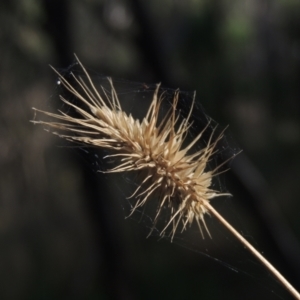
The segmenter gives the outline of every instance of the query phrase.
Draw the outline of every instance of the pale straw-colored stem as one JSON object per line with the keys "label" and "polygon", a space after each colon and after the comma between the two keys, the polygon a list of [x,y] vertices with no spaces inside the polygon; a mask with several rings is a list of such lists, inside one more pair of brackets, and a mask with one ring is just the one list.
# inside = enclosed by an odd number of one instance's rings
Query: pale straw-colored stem
{"label": "pale straw-colored stem", "polygon": [[208,203],[204,204],[209,211],[212,215],[213,215],[230,231],[259,261],[269,270],[296,299],[300,299],[300,295],[298,291],[292,286],[278,270],[263,256],[234,228]]}

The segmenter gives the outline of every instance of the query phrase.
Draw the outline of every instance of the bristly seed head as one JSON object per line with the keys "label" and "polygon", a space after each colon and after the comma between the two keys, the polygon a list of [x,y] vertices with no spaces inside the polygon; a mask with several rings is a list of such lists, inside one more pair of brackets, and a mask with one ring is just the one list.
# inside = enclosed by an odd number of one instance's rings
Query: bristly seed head
{"label": "bristly seed head", "polygon": [[209,235],[204,218],[205,213],[209,212],[206,205],[214,197],[228,195],[211,189],[212,177],[216,175],[218,167],[213,170],[207,170],[208,162],[215,153],[217,143],[223,136],[223,131],[214,141],[211,137],[204,148],[190,155],[190,149],[198,142],[209,125],[200,132],[188,146],[183,145],[186,136],[191,125],[190,119],[194,103],[194,99],[188,115],[186,119],[179,121],[179,114],[176,109],[179,98],[179,90],[174,93],[172,107],[164,118],[159,122],[160,107],[163,99],[163,94],[159,95],[160,85],[158,84],[154,92],[152,101],[145,117],[140,121],[134,118],[123,111],[111,79],[107,78],[111,88],[110,94],[103,90],[98,92],[87,72],[76,56],[76,58],[87,78],[87,82],[72,73],[72,77],[80,88],[75,88],[63,76],[58,73],[60,83],[90,110],[86,110],[60,96],[61,100],[74,109],[78,113],[78,117],[74,117],[62,112],[58,114],[37,110],[57,120],[52,122],[36,121],[32,122],[46,125],[51,128],[60,131],[53,133],[68,140],[114,151],[109,157],[117,157],[120,163],[114,168],[105,171],[108,173],[134,171],[141,171],[140,185],[130,197],[136,200],[131,213],[152,199],[154,194],[159,196],[156,214],[154,218],[153,229],[164,207],[170,210],[170,218],[160,233],[164,235],[168,227],[172,226],[172,239],[179,226],[183,230],[196,219],[196,221],[203,237],[202,224]]}

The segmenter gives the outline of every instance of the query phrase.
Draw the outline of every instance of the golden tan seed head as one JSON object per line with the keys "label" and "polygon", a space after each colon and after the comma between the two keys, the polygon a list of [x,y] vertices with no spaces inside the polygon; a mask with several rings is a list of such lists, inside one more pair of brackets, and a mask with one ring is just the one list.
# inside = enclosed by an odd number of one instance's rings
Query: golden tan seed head
{"label": "golden tan seed head", "polygon": [[32,121],[36,124],[43,124],[50,128],[54,134],[71,141],[78,142],[112,151],[109,157],[117,157],[119,163],[112,169],[106,170],[106,173],[135,171],[139,171],[140,177],[139,186],[130,198],[135,198],[135,203],[132,209],[131,214],[138,208],[144,206],[147,201],[157,201],[157,210],[154,220],[153,227],[155,226],[163,208],[168,208],[170,215],[166,225],[161,231],[161,235],[165,234],[168,227],[172,226],[172,238],[179,226],[183,230],[195,220],[203,236],[202,225],[208,230],[205,224],[204,215],[208,212],[206,205],[212,198],[223,195],[228,195],[211,189],[212,179],[218,169],[208,170],[208,162],[215,153],[218,141],[223,137],[223,133],[215,140],[210,139],[205,147],[193,153],[190,153],[192,148],[201,138],[207,127],[195,137],[189,145],[183,145],[191,124],[190,119],[194,103],[194,99],[187,118],[181,121],[176,107],[179,100],[179,91],[175,91],[171,108],[164,118],[159,121],[160,106],[163,100],[163,94],[160,94],[160,85],[157,86],[154,92],[152,101],[144,118],[140,121],[134,118],[123,111],[111,79],[107,78],[111,89],[108,94],[104,89],[97,90],[86,70],[77,58],[78,62],[86,76],[86,80],[71,73],[77,87],[72,86],[62,75],[58,74],[61,84],[83,104],[84,108],[74,104],[61,96],[62,101],[76,110],[78,116],[74,117],[61,111],[57,114],[36,110],[53,118],[51,122],[37,121]]}

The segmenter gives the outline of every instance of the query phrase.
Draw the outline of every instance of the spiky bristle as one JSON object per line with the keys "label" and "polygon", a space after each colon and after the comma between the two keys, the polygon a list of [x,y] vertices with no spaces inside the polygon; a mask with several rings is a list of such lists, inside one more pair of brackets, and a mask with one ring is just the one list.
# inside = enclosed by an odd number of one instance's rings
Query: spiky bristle
{"label": "spiky bristle", "polygon": [[104,171],[110,173],[134,171],[142,171],[139,186],[131,197],[136,200],[132,209],[131,214],[151,199],[155,200],[153,194],[158,195],[157,211],[153,223],[153,229],[164,207],[168,207],[170,213],[170,217],[165,226],[161,231],[161,235],[164,235],[168,227],[172,226],[171,233],[173,237],[180,224],[183,230],[195,220],[203,236],[202,225],[209,235],[205,222],[204,216],[208,211],[206,204],[213,198],[227,194],[211,189],[212,179],[218,169],[208,170],[208,162],[215,153],[217,143],[223,136],[223,132],[214,140],[210,138],[205,147],[193,153],[189,150],[202,138],[203,133],[209,125],[193,139],[188,146],[184,145],[185,138],[191,125],[190,120],[195,99],[194,99],[187,117],[180,121],[179,114],[176,108],[179,100],[179,91],[175,91],[171,108],[165,117],[159,121],[160,108],[163,98],[163,94],[159,94],[161,85],[156,86],[151,104],[145,117],[140,121],[134,118],[123,111],[116,92],[113,85],[113,81],[109,78],[110,92],[97,90],[85,68],[77,58],[78,62],[86,76],[86,81],[72,73],[71,75],[76,84],[77,88],[56,71],[63,86],[89,109],[84,109],[60,96],[61,100],[77,112],[77,118],[62,112],[58,114],[33,109],[57,120],[49,122],[41,121],[32,121],[37,124],[42,124],[59,131],[53,133],[68,140],[114,151],[109,157],[117,157],[119,162],[113,169]]}

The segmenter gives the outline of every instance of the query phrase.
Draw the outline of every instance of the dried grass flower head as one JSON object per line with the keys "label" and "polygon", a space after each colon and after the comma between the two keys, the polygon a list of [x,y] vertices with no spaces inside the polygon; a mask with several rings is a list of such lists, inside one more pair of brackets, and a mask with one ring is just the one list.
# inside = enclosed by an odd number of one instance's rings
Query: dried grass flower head
{"label": "dried grass flower head", "polygon": [[178,109],[178,103],[180,96],[179,90],[174,92],[170,109],[161,117],[160,112],[165,96],[159,84],[155,87],[150,105],[145,116],[142,120],[135,119],[132,115],[123,111],[111,78],[107,78],[110,86],[110,91],[102,87],[98,90],[83,65],[77,60],[85,76],[81,77],[71,73],[72,82],[65,77],[58,73],[60,84],[77,99],[76,103],[60,96],[61,100],[68,106],[76,111],[76,117],[61,111],[57,114],[36,110],[52,117],[55,121],[33,121],[45,125],[55,134],[68,140],[104,149],[110,150],[108,157],[114,157],[118,162],[115,168],[106,170],[107,173],[120,172],[139,171],[139,186],[130,197],[135,200],[131,213],[143,206],[150,201],[157,201],[157,209],[153,221],[154,228],[162,211],[167,208],[169,212],[169,218],[161,231],[162,236],[170,226],[173,237],[177,229],[184,230],[188,225],[196,221],[203,237],[203,227],[209,233],[205,223],[204,215],[208,212],[207,205],[212,198],[228,194],[212,189],[212,180],[220,168],[208,169],[208,164],[217,150],[217,144],[223,136],[223,132],[214,138],[214,129],[206,142],[206,146],[196,151],[194,145],[202,139],[205,132],[211,125],[208,120],[207,126],[193,139],[187,142],[187,135],[192,124],[191,119],[195,97],[185,118],[182,118]]}
{"label": "dried grass flower head", "polygon": [[[70,141],[107,150],[111,153],[107,156],[118,162],[114,168],[105,170],[106,173],[119,173],[139,171],[139,182],[135,192],[129,197],[134,199],[131,214],[151,201],[157,201],[156,211],[153,221],[154,228],[162,212],[168,210],[169,216],[161,230],[162,236],[170,226],[172,239],[176,231],[186,229],[188,224],[197,223],[203,237],[203,227],[209,233],[204,217],[208,213],[213,215],[275,276],[296,299],[300,299],[300,294],[281,274],[281,273],[211,206],[210,202],[213,198],[227,194],[212,188],[212,180],[220,171],[221,164],[213,168],[207,167],[218,150],[218,144],[224,135],[222,131],[218,136],[213,129],[204,146],[200,149],[194,146],[202,140],[208,128],[212,128],[210,123],[191,140],[187,140],[188,134],[192,127],[191,119],[195,98],[184,119],[177,108],[180,100],[180,92],[176,91],[173,95],[170,108],[165,115],[161,116],[162,103],[165,95],[159,84],[154,89],[151,103],[144,118],[140,120],[123,111],[112,80],[108,78],[109,90],[103,87],[97,88],[86,70],[76,56],[77,61],[85,76],[78,76],[71,72],[71,81],[57,72],[60,84],[76,101],[70,101],[68,97],[60,96],[61,101],[71,110],[64,112],[52,113],[33,109],[50,117],[52,121],[45,121],[33,120],[34,124],[42,124],[55,134]],[[73,110],[76,114],[68,113]]]}

